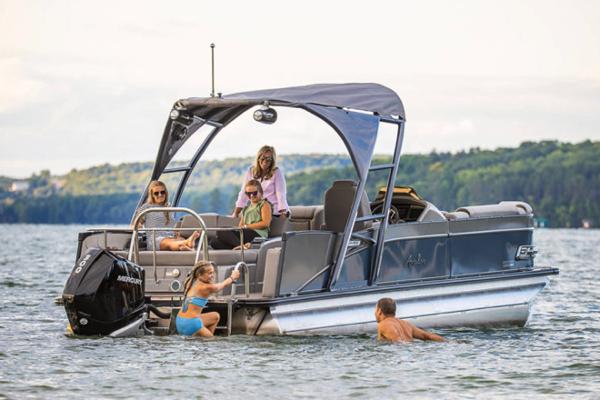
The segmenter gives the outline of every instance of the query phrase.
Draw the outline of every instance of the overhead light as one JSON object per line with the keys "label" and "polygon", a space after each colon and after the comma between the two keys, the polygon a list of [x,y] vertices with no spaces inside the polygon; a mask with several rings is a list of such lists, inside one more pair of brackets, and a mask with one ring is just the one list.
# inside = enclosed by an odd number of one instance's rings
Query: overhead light
{"label": "overhead light", "polygon": [[192,123],[194,119],[193,114],[192,114],[187,110],[180,108],[174,107],[171,111],[169,115],[169,116],[171,120],[182,124],[187,126]]}

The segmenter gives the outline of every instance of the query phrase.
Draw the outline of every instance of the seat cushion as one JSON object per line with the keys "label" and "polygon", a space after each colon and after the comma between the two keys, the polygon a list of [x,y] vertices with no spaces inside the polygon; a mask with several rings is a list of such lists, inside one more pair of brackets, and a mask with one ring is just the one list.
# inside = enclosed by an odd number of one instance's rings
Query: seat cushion
{"label": "seat cushion", "polygon": [[[163,266],[190,266],[194,264],[196,252],[190,251],[156,251],[156,265]],[[209,260],[214,262],[218,265],[233,265],[242,260],[240,250],[209,250]],[[139,264],[142,266],[153,265],[153,251],[140,251],[139,256]],[[247,263],[256,263],[258,255],[258,250],[252,249],[244,251],[244,261]],[[127,252],[123,251],[114,253],[127,258]]]}
{"label": "seat cushion", "polygon": [[[221,215],[213,213],[205,213],[200,215],[204,222],[207,228],[220,228],[237,227],[239,223],[239,218],[234,218],[227,215]],[[199,229],[199,224],[195,217],[191,215],[185,215],[180,222],[180,228],[192,228],[188,230],[181,231],[181,236],[188,238],[193,232],[193,231]],[[215,231],[208,231],[208,237],[216,237]]]}
{"label": "seat cushion", "polygon": [[504,216],[527,215],[532,213],[532,209],[529,204],[522,202],[506,201],[498,204],[494,204],[462,207],[458,208],[454,213],[464,213],[468,214],[470,218],[497,217]]}

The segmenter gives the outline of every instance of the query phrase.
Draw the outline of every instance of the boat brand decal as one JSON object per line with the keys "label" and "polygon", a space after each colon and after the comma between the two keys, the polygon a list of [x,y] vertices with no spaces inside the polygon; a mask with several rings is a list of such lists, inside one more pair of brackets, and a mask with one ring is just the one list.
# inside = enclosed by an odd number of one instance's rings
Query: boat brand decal
{"label": "boat brand decal", "polygon": [[419,252],[415,258],[415,256],[411,254],[408,258],[406,262],[407,266],[409,267],[418,266],[422,266],[424,265],[426,261]]}
{"label": "boat brand decal", "polygon": [[74,273],[77,274],[79,273],[89,260],[91,258],[91,254],[87,254],[82,261],[79,262],[78,266],[75,270]]}
{"label": "boat brand decal", "polygon": [[123,275],[119,275],[117,278],[117,281],[139,285],[141,286],[142,284],[142,280],[140,279],[127,276]]}
{"label": "boat brand decal", "polygon": [[517,260],[526,260],[535,258],[536,254],[538,253],[537,248],[533,245],[522,245],[518,247],[515,258]]}

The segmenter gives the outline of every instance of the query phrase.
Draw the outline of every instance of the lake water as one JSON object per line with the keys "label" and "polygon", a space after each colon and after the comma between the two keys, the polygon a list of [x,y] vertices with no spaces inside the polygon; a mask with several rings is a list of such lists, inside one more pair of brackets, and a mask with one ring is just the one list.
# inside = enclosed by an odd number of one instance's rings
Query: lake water
{"label": "lake water", "polygon": [[253,337],[235,336],[210,340],[188,339],[178,336],[123,339],[75,339],[64,336],[67,321],[63,308],[55,305],[52,300],[60,293],[74,262],[77,233],[85,226],[0,225],[0,398],[153,398],[257,399],[262,398],[366,398],[393,399],[408,396],[416,398],[501,398],[520,399],[543,398],[600,398],[600,230],[537,230],[534,239],[540,251],[536,264],[556,266],[562,270],[536,300],[529,323],[525,328],[485,330],[436,330],[450,340],[446,343],[416,342],[409,344],[379,344],[373,336],[285,337]]}

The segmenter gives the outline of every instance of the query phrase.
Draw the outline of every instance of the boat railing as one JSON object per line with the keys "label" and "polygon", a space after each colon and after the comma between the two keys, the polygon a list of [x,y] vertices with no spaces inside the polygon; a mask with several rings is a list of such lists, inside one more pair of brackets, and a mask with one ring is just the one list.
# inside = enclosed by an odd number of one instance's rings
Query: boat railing
{"label": "boat railing", "polygon": [[[209,261],[208,243],[207,232],[226,231],[240,231],[240,259],[244,266],[236,267],[246,270],[245,279],[248,279],[248,268],[245,262],[245,258],[244,235],[243,228],[237,227],[218,227],[208,228],[199,214],[189,208],[179,207],[154,207],[142,211],[134,218],[134,228],[120,228],[92,229],[88,231],[103,234],[104,247],[108,249],[108,233],[126,233],[131,235],[130,244],[127,259],[133,262],[139,263],[139,252],[138,233],[144,232],[151,233],[151,245],[155,284],[159,282],[157,274],[157,250],[155,245],[156,233],[165,230],[176,232],[195,230],[201,230],[201,235],[199,239],[200,244],[197,248],[195,257],[194,264],[200,260],[200,251],[202,250],[203,259]],[[199,227],[168,227],[150,228],[138,227],[141,217],[151,212],[183,212],[191,215],[198,221]],[[249,294],[249,282],[246,282],[246,294]]]}
{"label": "boat railing", "polygon": [[143,216],[150,213],[159,212],[180,212],[192,215],[197,221],[201,230],[200,243],[196,251],[196,255],[194,263],[198,262],[200,255],[200,251],[202,248],[204,260],[209,260],[207,230],[206,225],[200,215],[191,209],[183,207],[153,207],[140,211],[135,217],[132,224],[133,228],[128,258],[137,264],[139,261],[139,249],[137,237],[139,231],[151,232],[152,236],[153,264],[154,266],[155,280],[157,280],[156,263],[156,245],[155,247],[156,232],[165,230],[176,231],[182,230],[189,231],[189,229],[175,228],[140,228],[139,224]]}

